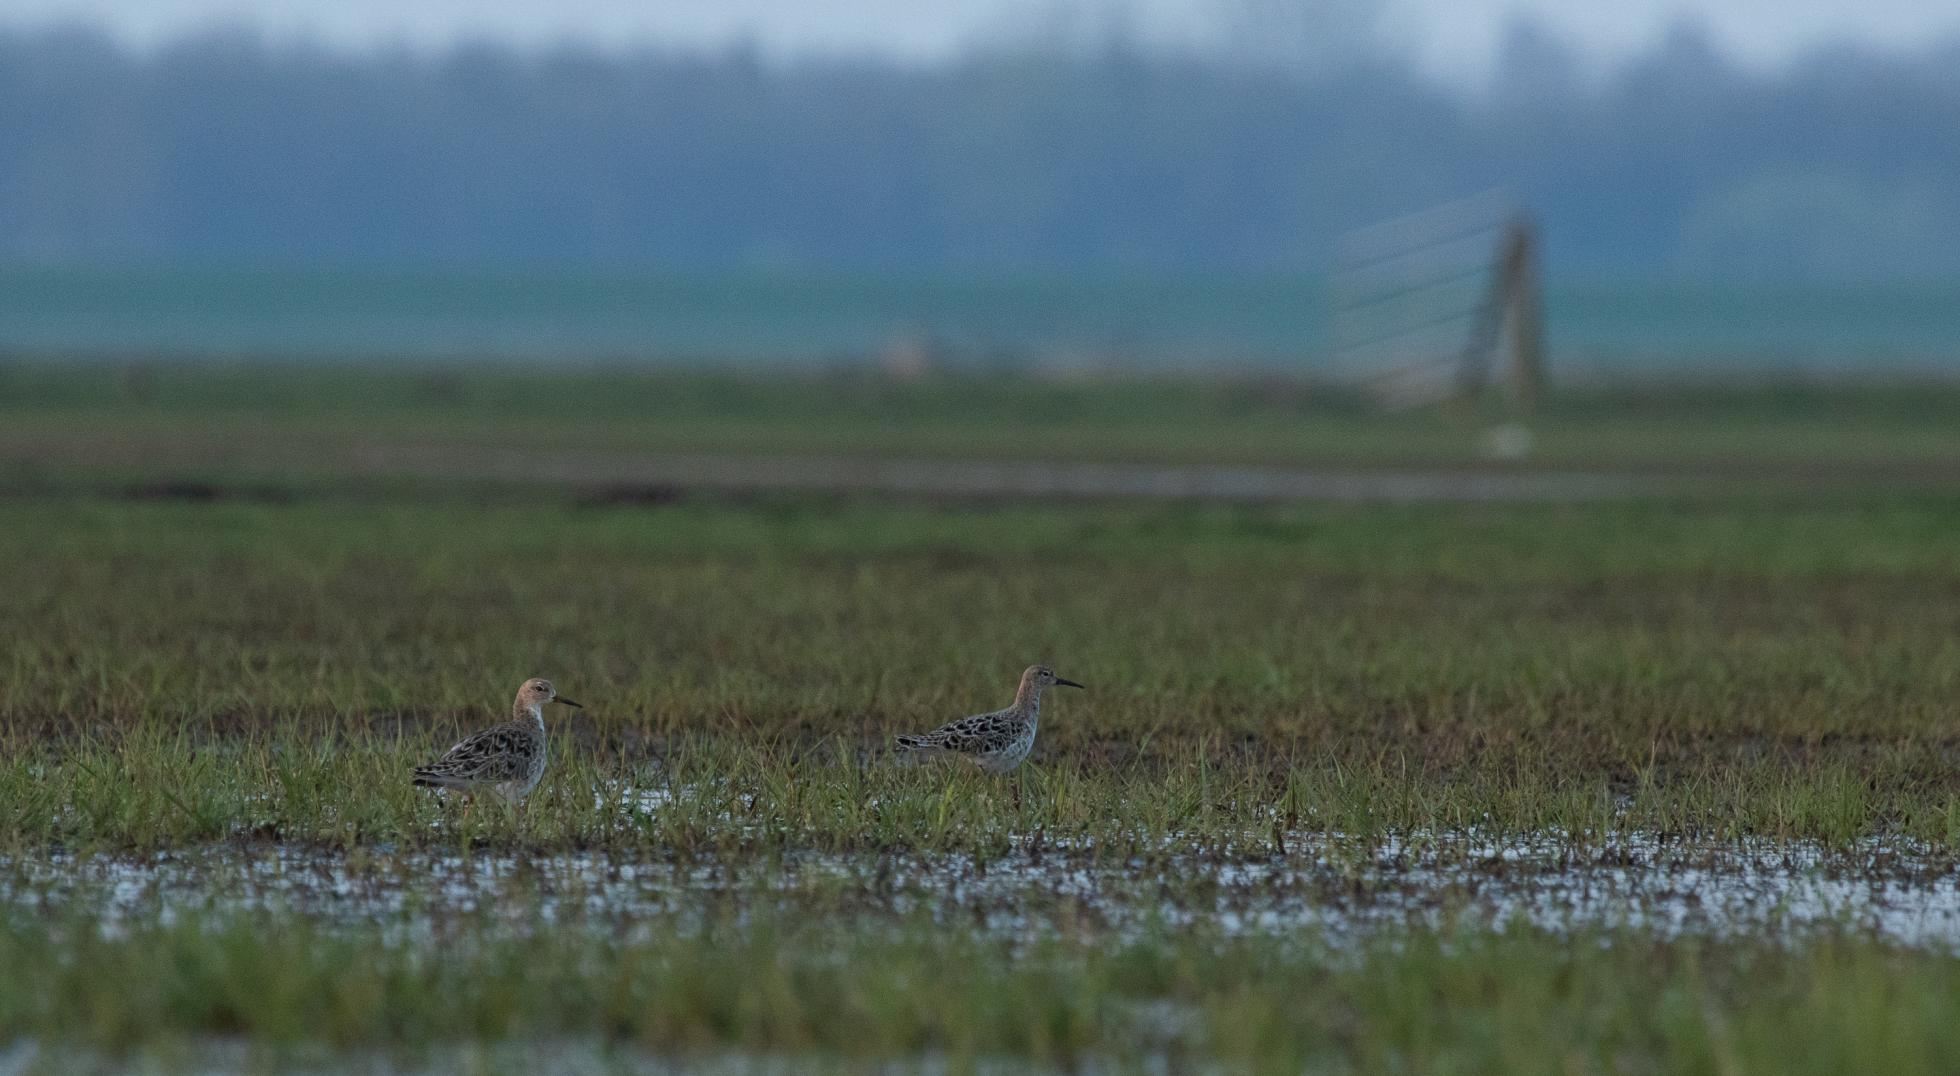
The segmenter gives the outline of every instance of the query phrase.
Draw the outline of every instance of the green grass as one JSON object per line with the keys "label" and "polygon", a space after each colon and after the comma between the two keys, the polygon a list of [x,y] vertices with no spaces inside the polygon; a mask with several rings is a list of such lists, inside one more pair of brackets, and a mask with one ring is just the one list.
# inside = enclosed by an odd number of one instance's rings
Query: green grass
{"label": "green grass", "polygon": [[[430,840],[435,798],[400,781],[407,768],[501,711],[521,677],[548,674],[589,709],[554,714],[559,758],[521,833],[539,846],[994,846],[1010,831],[1200,841],[1267,839],[1275,817],[1352,833],[1460,825],[1801,836],[1837,843],[1900,834],[1948,846],[1959,837],[1950,704],[1960,679],[1960,564],[1943,538],[1960,522],[1960,504],[1926,496],[1816,505],[1641,502],[1573,507],[1242,508],[938,507],[819,500],[582,510],[543,496],[496,508],[467,502],[174,505],[66,498],[13,501],[18,526],[0,535],[0,586],[17,612],[0,649],[0,844],[159,847],[252,831],[337,843]],[[891,764],[889,735],[1005,702],[1020,667],[1041,659],[1091,688],[1053,696],[1031,772],[1013,781]],[[681,800],[650,819],[591,798],[594,784],[646,774]]]}
{"label": "green grass", "polygon": [[[914,500],[752,494],[607,505],[574,482],[468,485],[362,468],[362,446],[422,439],[439,447],[1271,462],[1321,466],[1474,465],[1474,439],[1498,414],[1373,416],[1338,392],[1247,384],[891,382],[841,375],[782,382],[705,374],[165,366],[133,379],[111,367],[0,365],[0,890],[0,1040],[197,1064],[201,1049],[244,1041],[264,1069],[306,1050],[438,1051],[468,1040],[584,1043],[693,1061],[731,1055],[851,1068],[877,1061],[1220,1064],[1269,1071],[1938,1071],[1952,1055],[1960,961],[1846,932],[1662,940],[1636,927],[1563,934],[1405,923],[1355,938],[1113,928],[1062,896],[1004,898],[1046,916],[1039,931],[968,929],[981,901],[920,898],[918,866],[947,851],[974,873],[1010,851],[1132,873],[1118,899],[1192,913],[1218,900],[1215,866],[1300,859],[1302,834],[1340,834],[1308,857],[1384,839],[1557,834],[1581,865],[1613,835],[1802,838],[1882,874],[1870,842],[1922,841],[1910,872],[1959,862],[1960,498],[1952,489],[1954,392],[1937,386],[1563,392],[1534,420],[1543,452],[1525,465],[1717,476],[1720,487],[1572,505],[1235,505]],[[461,857],[588,850],[606,864],[657,863],[721,880],[673,895],[696,916],[550,923],[514,882],[522,922],[409,911],[379,924],[230,906],[222,870],[207,878],[209,908],[90,924],[108,905],[41,877],[38,867],[215,847],[256,853],[346,848],[350,873],[421,851]],[[551,713],[555,759],[526,811],[459,810],[407,781],[408,769],[503,712],[528,675],[547,675],[587,709]],[[894,762],[890,736],[1006,702],[1020,667],[1040,660],[1090,688],[1051,695],[1034,760],[1012,778]],[[857,865],[834,893],[781,865],[813,851]],[[1337,860],[1300,883],[1307,898],[1345,894]]]}
{"label": "green grass", "polygon": [[297,919],[192,919],[102,938],[85,925],[0,928],[0,1039],[31,1034],[45,1045],[194,1057],[199,1042],[245,1037],[267,1067],[298,1050],[372,1048],[410,1058],[455,1041],[598,1041],[622,1052],[684,1061],[774,1057],[835,1066],[936,1057],[958,1070],[1005,1059],[1058,1067],[1215,1064],[1248,1071],[1589,1072],[1940,1072],[1960,1048],[1960,960],[1832,933],[1786,945],[1688,938],[1660,943],[1629,932],[1556,936],[1519,928],[1492,933],[1417,929],[1390,939],[1337,945],[1313,936],[1232,940],[1199,933],[1006,944],[914,921],[881,932],[784,921],[715,917],[696,932],[657,931],[621,941],[549,927],[529,936],[462,928],[439,951],[391,943],[371,929],[322,930]]}
{"label": "green grass", "polygon": [[[1355,467],[1490,466],[1478,456],[1484,432],[1507,415],[1499,406],[1382,415],[1354,388],[1267,376],[1040,379],[951,375],[906,383],[851,370],[741,373],[572,364],[551,367],[189,363],[123,364],[0,361],[0,458],[17,482],[71,482],[108,473],[130,478],[191,470],[218,477],[337,483],[371,468],[361,449],[375,445],[507,450],[1101,460]],[[1960,445],[1950,430],[1960,388],[1943,381],[1872,384],[1613,385],[1559,388],[1532,415],[1536,449],[1518,468],[1584,468],[1781,482],[1802,487],[1874,480],[1951,488]]]}

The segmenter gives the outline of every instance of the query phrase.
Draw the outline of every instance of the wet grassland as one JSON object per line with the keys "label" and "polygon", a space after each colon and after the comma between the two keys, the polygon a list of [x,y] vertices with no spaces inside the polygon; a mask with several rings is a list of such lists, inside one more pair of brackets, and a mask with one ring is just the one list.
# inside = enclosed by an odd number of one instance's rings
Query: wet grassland
{"label": "wet grassland", "polygon": [[[89,459],[11,427],[0,561],[0,1029],[10,1057],[51,1069],[134,1053],[160,1064],[536,1068],[536,1051],[599,1066],[927,1063],[953,1069],[1159,1065],[1443,1071],[1934,1070],[1954,1054],[1960,982],[1960,501],[1937,475],[1946,452],[1916,399],[1872,392],[1824,405],[1731,398],[1726,468],[1669,491],[1572,503],[1266,504],[689,493],[626,499],[549,481],[460,486],[343,470],[326,477],[215,456],[192,469],[168,454]],[[407,783],[408,769],[500,714],[527,675],[547,675],[587,709],[549,714],[554,761],[524,811],[472,809]],[[1031,762],[1006,778],[893,758],[891,736],[1007,702],[1020,667],[1039,660],[1090,688],[1049,698]],[[158,398],[95,400],[86,369],[69,383],[75,421],[187,443],[210,432]],[[277,399],[199,389],[277,445],[312,407],[352,445],[359,392]],[[1785,449],[1738,433],[1766,414],[1816,434]],[[1573,466],[1664,469],[1685,464],[1631,461],[1606,444]],[[1176,460],[1219,447],[1179,432],[1151,450]],[[1848,468],[1823,484],[1803,477],[1806,452]],[[1475,469],[1473,415],[1451,450]],[[370,436],[396,436],[385,395]],[[476,418],[450,437],[495,439]],[[1843,433],[1863,421],[1892,441]]]}

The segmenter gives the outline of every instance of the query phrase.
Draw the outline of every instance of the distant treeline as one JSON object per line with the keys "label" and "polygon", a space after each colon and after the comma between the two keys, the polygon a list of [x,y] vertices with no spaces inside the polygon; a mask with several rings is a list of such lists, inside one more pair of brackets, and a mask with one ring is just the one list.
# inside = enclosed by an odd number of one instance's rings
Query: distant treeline
{"label": "distant treeline", "polygon": [[747,53],[455,50],[439,55],[330,52],[219,34],[140,54],[77,30],[0,36],[0,261],[84,262],[162,259],[491,261],[973,270],[1316,269],[1344,229],[1495,185],[1508,185],[1542,216],[1553,263],[1565,271],[1889,277],[1960,274],[1960,43],[1907,56],[1834,52],[1770,75],[1744,72],[1690,30],[1612,74],[1590,74],[1554,40],[1519,29],[1487,88],[1472,94],[1435,85],[1384,53],[1305,68],[1123,47],[1089,50],[996,49],[930,68],[871,60],[772,62]]}

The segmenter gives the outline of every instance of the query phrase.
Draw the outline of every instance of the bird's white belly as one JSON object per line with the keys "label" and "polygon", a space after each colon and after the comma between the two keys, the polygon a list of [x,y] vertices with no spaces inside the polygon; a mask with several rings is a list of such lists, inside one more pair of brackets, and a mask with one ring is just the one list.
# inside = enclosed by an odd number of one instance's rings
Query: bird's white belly
{"label": "bird's white belly", "polygon": [[527,772],[523,777],[498,784],[495,788],[498,795],[508,802],[515,803],[529,795],[540,782],[547,761],[545,753],[541,745],[539,752],[533,758]]}
{"label": "bird's white belly", "polygon": [[983,768],[991,772],[1001,773],[1014,769],[1030,754],[1034,741],[1034,731],[1031,727],[1027,732],[1018,737],[1000,750],[979,756],[978,761]]}

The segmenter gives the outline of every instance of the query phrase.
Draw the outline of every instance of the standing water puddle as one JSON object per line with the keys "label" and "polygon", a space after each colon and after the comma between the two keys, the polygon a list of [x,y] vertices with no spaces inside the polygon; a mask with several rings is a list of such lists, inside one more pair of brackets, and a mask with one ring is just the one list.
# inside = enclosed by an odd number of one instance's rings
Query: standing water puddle
{"label": "standing water puddle", "polygon": [[1960,951],[1960,870],[1949,856],[1879,843],[1833,850],[1797,841],[1694,842],[1631,834],[1577,843],[1552,835],[1496,840],[1469,833],[1433,833],[1366,842],[1321,834],[1296,834],[1284,854],[1254,857],[1174,852],[1116,855],[1086,844],[1018,841],[1008,854],[985,859],[962,853],[801,854],[684,862],[600,852],[541,855],[365,850],[350,853],[268,845],[227,845],[141,857],[54,854],[0,858],[0,906],[18,912],[88,916],[104,929],[213,911],[287,910],[335,923],[377,923],[413,935],[439,933],[451,922],[489,920],[517,932],[543,924],[580,923],[619,934],[747,911],[863,916],[924,915],[1007,938],[1032,938],[1063,931],[1204,927],[1232,934],[1273,934],[1311,929],[1336,938],[1413,924],[1522,922],[1553,931],[1627,926],[1657,933],[1790,934],[1826,926],[1865,930],[1903,944]]}

